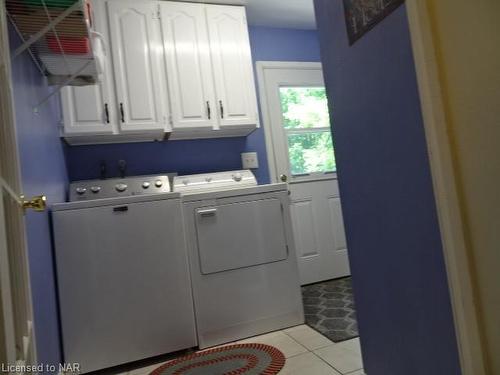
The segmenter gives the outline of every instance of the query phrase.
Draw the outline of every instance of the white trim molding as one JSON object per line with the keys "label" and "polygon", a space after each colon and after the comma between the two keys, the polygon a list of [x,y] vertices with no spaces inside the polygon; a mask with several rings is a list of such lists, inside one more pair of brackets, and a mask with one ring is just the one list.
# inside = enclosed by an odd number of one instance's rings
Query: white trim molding
{"label": "white trim molding", "polygon": [[33,324],[33,314],[25,224],[20,196],[21,179],[15,120],[14,99],[12,81],[10,48],[8,40],[7,15],[4,0],[0,0],[0,93],[0,106],[2,110],[0,114],[0,255],[1,261],[0,267],[0,360],[11,365],[17,364],[33,366],[37,363],[35,332]]}
{"label": "white trim molding", "polygon": [[463,375],[487,375],[483,354],[479,323],[471,270],[467,253],[467,246],[456,180],[444,106],[443,97],[430,18],[425,0],[410,0],[406,2],[416,68],[424,123],[436,201],[451,299],[453,310],[462,371]]}

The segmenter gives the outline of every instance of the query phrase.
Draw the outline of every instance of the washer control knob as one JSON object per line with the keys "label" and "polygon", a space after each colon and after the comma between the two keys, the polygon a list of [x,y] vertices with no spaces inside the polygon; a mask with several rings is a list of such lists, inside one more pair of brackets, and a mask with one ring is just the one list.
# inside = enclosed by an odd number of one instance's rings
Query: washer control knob
{"label": "washer control knob", "polygon": [[237,182],[238,182],[242,181],[243,177],[241,174],[242,173],[237,173],[233,176],[233,180]]}
{"label": "washer control knob", "polygon": [[189,186],[189,180],[185,179],[182,181],[183,185],[187,186],[188,184]]}
{"label": "washer control knob", "polygon": [[155,185],[157,188],[161,188],[163,185],[163,181],[161,180],[157,180],[155,181]]}
{"label": "washer control knob", "polygon": [[144,189],[148,189],[150,186],[151,185],[150,182],[145,181],[145,182],[142,183],[142,188]]}
{"label": "washer control knob", "polygon": [[96,194],[100,192],[101,191],[101,187],[99,186],[93,186],[89,189],[93,192],[92,193]]}
{"label": "washer control knob", "polygon": [[127,185],[123,183],[120,183],[116,185],[115,188],[118,192],[122,192],[126,191],[128,186]]}
{"label": "washer control knob", "polygon": [[207,177],[205,180],[206,182],[211,183],[213,180],[213,178],[211,177]]}
{"label": "washer control knob", "polygon": [[83,187],[78,187],[76,188],[76,192],[78,195],[82,195],[86,193],[87,189]]}

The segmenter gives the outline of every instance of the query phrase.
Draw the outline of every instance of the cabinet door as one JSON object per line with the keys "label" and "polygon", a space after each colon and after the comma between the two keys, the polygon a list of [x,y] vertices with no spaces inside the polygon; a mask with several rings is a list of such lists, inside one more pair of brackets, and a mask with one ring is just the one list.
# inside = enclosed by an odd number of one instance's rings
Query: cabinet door
{"label": "cabinet door", "polygon": [[110,103],[106,91],[107,89],[103,83],[98,85],[79,87],[64,87],[61,91],[61,97],[65,135],[92,134],[112,134],[113,130],[112,119],[109,111]]}
{"label": "cabinet door", "polygon": [[225,126],[257,124],[257,110],[255,86],[249,39],[245,11],[244,7],[230,6],[207,5],[206,10],[209,32],[217,99],[217,104],[221,128]]}
{"label": "cabinet door", "polygon": [[161,41],[161,33],[158,16],[158,6],[157,2],[115,0],[107,2],[116,91],[119,121],[122,132],[131,131],[157,130],[165,128],[166,124],[168,103],[165,87],[165,76],[162,69],[163,47]]}
{"label": "cabinet door", "polygon": [[163,39],[166,55],[166,62],[168,81],[172,109],[173,130],[180,129],[212,128],[217,126],[217,114],[209,46],[208,33],[205,16],[204,5],[199,4],[168,2],[162,2],[160,6]]}
{"label": "cabinet door", "polygon": [[[104,71],[102,77],[102,81],[96,85],[79,87],[73,86],[68,86],[61,89],[61,101],[63,114],[64,128],[64,135],[103,134],[111,134],[115,131],[116,118],[114,109],[113,86],[111,69],[110,52],[105,49],[106,57]],[[109,40],[107,33],[107,20],[105,14],[105,4],[101,1],[93,1],[93,19],[95,30],[99,32],[104,39],[104,44],[108,46]]]}

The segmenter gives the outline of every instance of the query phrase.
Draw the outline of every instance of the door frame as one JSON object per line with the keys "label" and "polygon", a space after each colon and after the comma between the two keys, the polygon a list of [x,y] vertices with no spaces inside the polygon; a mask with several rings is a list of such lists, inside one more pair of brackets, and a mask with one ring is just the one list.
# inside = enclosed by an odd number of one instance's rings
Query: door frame
{"label": "door frame", "polygon": [[[9,265],[5,262],[0,263],[0,363],[15,363],[16,359],[15,344],[14,321],[12,306],[12,300],[11,285],[9,277],[10,272]],[[6,226],[5,218],[3,214],[4,210],[3,199],[3,192],[0,185],[0,256],[3,260],[8,259],[7,243],[6,242],[7,234],[5,230]]]}
{"label": "door frame", "polygon": [[[4,261],[0,263],[0,361],[3,363],[15,363],[16,358],[15,343],[14,322],[12,300],[10,273],[10,267],[8,263]],[[2,260],[8,259],[6,223],[6,219],[4,215],[4,201],[3,182],[0,180],[0,256]],[[0,47],[8,46],[6,17],[5,8],[5,0],[0,0]],[[5,68],[8,75],[10,71],[10,57],[9,48],[1,48],[0,53],[0,69]],[[10,88],[10,82],[6,82],[1,85]],[[5,126],[12,126],[6,122]],[[4,105],[0,102],[0,108]]]}
{"label": "door frame", "polygon": [[484,342],[481,336],[477,301],[466,236],[467,227],[463,209],[464,204],[460,198],[458,190],[458,180],[455,172],[445,106],[446,94],[442,89],[437,59],[437,47],[434,43],[432,25],[426,0],[410,0],[406,3],[420,98],[431,170],[446,266],[460,358],[463,375],[487,375],[483,349]]}
{"label": "door frame", "polygon": [[[6,364],[12,365],[17,364],[23,366],[18,374],[27,374],[27,368],[22,365],[33,366],[37,364],[37,353],[31,288],[29,273],[28,251],[25,222],[24,218],[17,215],[10,217],[4,215],[6,206],[10,204],[4,201],[5,196],[9,197],[13,205],[17,205],[19,210],[23,209],[23,201],[19,150],[17,146],[17,133],[15,125],[15,116],[10,47],[8,36],[7,14],[5,0],[0,0],[0,69],[5,69],[6,80],[0,83],[0,89],[6,93],[6,99],[0,106],[6,111],[3,124],[5,131],[0,136],[5,136],[3,147],[7,146],[8,164],[6,170],[2,171],[8,178],[6,182],[0,174],[0,253],[2,261],[0,265],[0,360],[6,360]],[[19,239],[18,246],[19,253],[10,260],[9,247],[13,245],[9,243],[6,225],[9,221],[16,222],[12,225],[14,238]],[[15,311],[15,306],[23,311]],[[19,317],[27,319],[19,322]]]}
{"label": "door frame", "polygon": [[[322,70],[322,66],[321,62],[293,62],[271,61],[256,61],[258,88],[262,114],[262,121],[264,130],[268,167],[271,183],[279,183],[276,161],[275,149],[273,143],[271,116],[271,111],[269,107],[269,100],[265,84],[265,71],[275,69],[317,70]],[[330,179],[336,179],[336,173],[328,178]]]}

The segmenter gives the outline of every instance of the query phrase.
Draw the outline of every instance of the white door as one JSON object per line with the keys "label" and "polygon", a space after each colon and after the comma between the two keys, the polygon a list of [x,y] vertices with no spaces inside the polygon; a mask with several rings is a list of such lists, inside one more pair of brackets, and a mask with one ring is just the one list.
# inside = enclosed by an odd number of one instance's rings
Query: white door
{"label": "white door", "polygon": [[14,126],[13,103],[10,81],[10,65],[8,53],[9,50],[4,2],[0,0],[0,153],[0,363],[12,365],[18,364],[36,365],[36,357],[32,308],[23,212],[20,194],[20,180],[18,154]]}
{"label": "white door", "polygon": [[103,43],[106,55],[106,59],[102,82],[97,85],[77,87],[68,86],[61,89],[61,98],[64,123],[64,134],[69,135],[94,134],[111,134],[115,131],[116,115],[112,84],[111,61],[111,51],[109,51],[109,40],[107,30],[107,23],[105,3],[101,1],[93,1],[93,20],[95,29],[101,34],[104,39]]}
{"label": "white door", "polygon": [[217,112],[210,54],[210,50],[204,5],[198,4],[170,2],[162,2],[160,6],[162,31],[165,50],[168,81],[172,110],[173,130],[183,129],[214,128],[217,124]]}
{"label": "white door", "polygon": [[113,129],[112,120],[109,107],[115,105],[108,100],[107,89],[103,84],[96,85],[79,87],[65,87],[61,89],[61,96],[64,124],[64,132],[66,135],[89,134],[113,134]]}
{"label": "white door", "polygon": [[274,182],[288,181],[291,194],[291,212],[301,280],[302,285],[350,275],[349,264],[336,171],[327,101],[321,65],[320,63],[272,63],[258,62],[261,95],[271,176]]}
{"label": "white door", "polygon": [[165,76],[162,65],[163,57],[163,47],[161,39],[161,32],[158,14],[158,3],[151,1],[133,1],[115,0],[107,2],[116,91],[119,122],[122,131],[140,132],[150,130],[157,130],[165,128],[167,122],[168,103],[165,86]]}
{"label": "white door", "polygon": [[247,21],[244,7],[234,6],[207,5],[206,10],[213,66],[217,99],[217,109],[219,116],[221,128],[238,125],[256,125],[258,120],[255,87]]}

